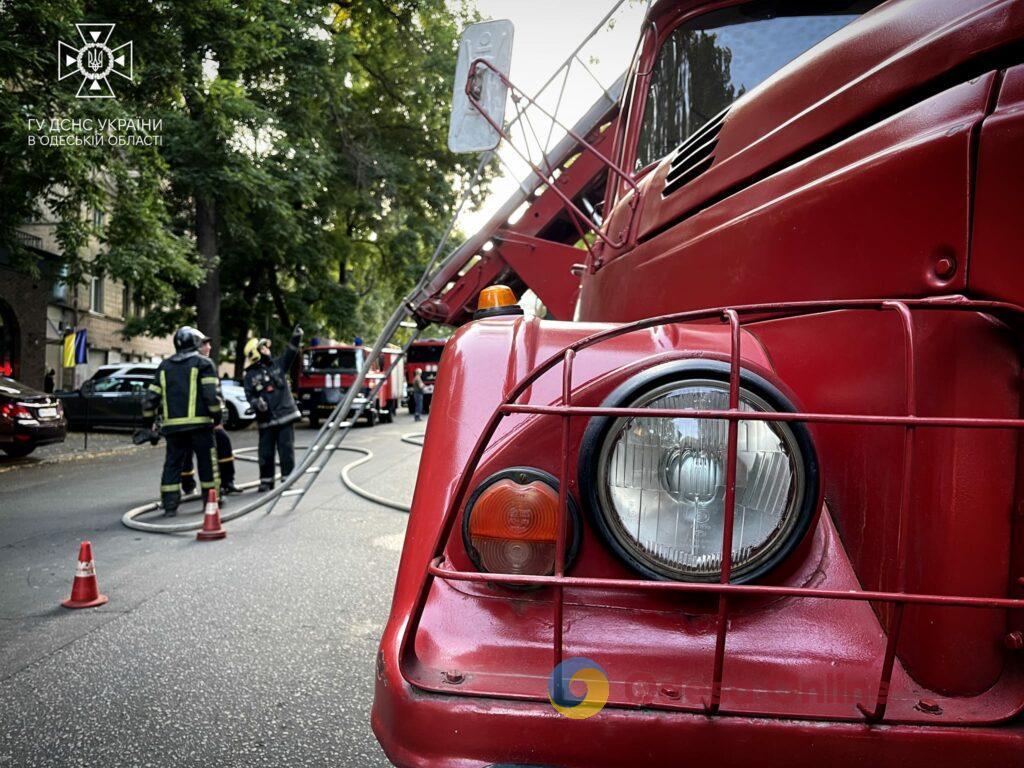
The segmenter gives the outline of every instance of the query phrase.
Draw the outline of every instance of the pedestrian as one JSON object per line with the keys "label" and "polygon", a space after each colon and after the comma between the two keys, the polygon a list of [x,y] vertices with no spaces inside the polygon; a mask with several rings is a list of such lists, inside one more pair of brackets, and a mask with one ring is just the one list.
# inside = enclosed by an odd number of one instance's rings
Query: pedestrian
{"label": "pedestrian", "polygon": [[161,501],[165,516],[175,516],[181,499],[181,476],[187,455],[195,453],[201,490],[218,489],[219,481],[212,428],[221,423],[222,411],[219,394],[219,381],[212,361],[200,353],[200,347],[210,340],[193,327],[183,325],[174,335],[175,354],[160,363],[145,406],[144,416],[151,421],[155,418],[157,407],[161,410],[161,432],[166,442],[166,452],[161,481]]}
{"label": "pedestrian", "polygon": [[296,325],[287,348],[278,360],[271,357],[271,340],[264,338],[252,338],[247,342],[244,351],[248,365],[244,378],[244,389],[248,401],[255,411],[259,432],[259,445],[258,450],[260,477],[259,492],[266,492],[274,487],[275,448],[280,462],[282,477],[287,477],[294,469],[294,422],[302,418],[290,390],[289,371],[297,355],[302,335],[302,328]]}
{"label": "pedestrian", "polygon": [[[220,482],[220,493],[221,497],[234,493],[241,493],[240,489],[235,485],[235,467],[232,443],[223,424],[217,424],[213,431]],[[190,494],[195,490],[196,486],[192,459],[192,455],[188,454],[183,468],[181,484],[183,493]],[[199,351],[202,356],[209,358],[211,350],[211,341],[207,337],[200,346]],[[224,413],[224,405],[221,399],[221,412]]]}
{"label": "pedestrian", "polygon": [[413,383],[414,417],[414,421],[420,421],[423,414],[423,406],[426,387],[422,377],[422,369],[417,369],[414,376]]}
{"label": "pedestrian", "polygon": [[44,392],[47,394],[53,394],[55,387],[55,370],[52,368],[47,371],[44,377]]}

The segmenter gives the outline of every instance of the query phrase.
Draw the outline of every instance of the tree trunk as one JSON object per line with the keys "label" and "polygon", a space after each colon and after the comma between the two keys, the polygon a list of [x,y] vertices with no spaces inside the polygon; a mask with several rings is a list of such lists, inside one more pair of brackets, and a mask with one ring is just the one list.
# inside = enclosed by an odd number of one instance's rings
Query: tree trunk
{"label": "tree trunk", "polygon": [[291,319],[284,301],[284,298],[279,285],[275,282],[271,282],[270,287],[272,299],[279,318],[282,323],[286,333],[290,333],[292,326]]}
{"label": "tree trunk", "polygon": [[240,322],[236,338],[235,365],[234,379],[242,381],[246,364],[244,353],[244,347],[249,337],[249,331],[252,324],[254,301],[260,289],[262,276],[262,270],[258,267],[243,290],[242,296],[245,315],[244,322]]}
{"label": "tree trunk", "polygon": [[246,363],[244,353],[244,347],[248,339],[248,331],[247,326],[240,326],[236,338],[236,346],[234,370],[234,379],[240,382],[243,380]]}
{"label": "tree trunk", "polygon": [[198,329],[211,338],[211,357],[219,370],[221,340],[220,323],[220,306],[221,298],[216,236],[216,211],[214,202],[207,194],[197,194],[195,208],[195,229],[197,246],[204,271],[204,277],[197,289],[196,298]]}

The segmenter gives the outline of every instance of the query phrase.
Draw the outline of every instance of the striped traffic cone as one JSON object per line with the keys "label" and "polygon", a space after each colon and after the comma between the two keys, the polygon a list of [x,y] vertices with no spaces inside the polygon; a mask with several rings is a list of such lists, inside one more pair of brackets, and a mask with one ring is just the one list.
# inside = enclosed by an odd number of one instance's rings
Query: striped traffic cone
{"label": "striped traffic cone", "polygon": [[205,512],[203,528],[197,534],[197,540],[212,540],[225,538],[227,534],[221,523],[219,505],[217,499],[217,491],[214,489],[209,489],[208,498],[205,508]]}
{"label": "striped traffic cone", "polygon": [[63,606],[69,608],[84,608],[100,606],[108,602],[108,597],[99,593],[90,541],[83,541],[80,546],[78,561],[70,598],[62,602]]}

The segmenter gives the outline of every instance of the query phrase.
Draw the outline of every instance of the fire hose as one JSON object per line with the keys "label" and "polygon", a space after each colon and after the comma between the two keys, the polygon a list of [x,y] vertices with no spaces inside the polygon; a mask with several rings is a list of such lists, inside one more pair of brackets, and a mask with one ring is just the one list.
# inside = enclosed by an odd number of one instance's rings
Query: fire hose
{"label": "fire hose", "polygon": [[[371,402],[398,362],[403,359],[412,343],[418,338],[423,326],[417,326],[402,350],[402,354],[396,356],[376,386],[351,419],[347,420],[355,399],[362,389],[369,373],[406,319],[412,315],[416,300],[435,274],[434,269],[473,187],[490,159],[491,153],[482,154],[470,183],[464,189],[460,199],[434,252],[419,281],[390,316],[347,391],[291,473],[271,491],[238,508],[222,513],[220,521],[225,522],[238,518],[279,499],[307,474],[317,475],[321,466],[314,467],[326,450],[336,450],[366,405]],[[135,519],[146,511],[153,511],[154,507],[151,503],[130,510],[122,516],[122,522],[127,528],[152,533],[177,533],[199,530],[203,521],[156,524]],[[469,260],[463,248],[455,248],[436,269],[440,273],[456,259]],[[309,485],[299,492],[303,496]]]}
{"label": "fire hose", "polygon": [[[338,446],[333,449],[357,453],[362,456],[345,465],[339,475],[341,481],[349,491],[374,503],[393,509],[409,512],[409,505],[380,496],[363,488],[353,481],[350,474],[352,470],[369,462],[374,458],[374,453],[369,449],[356,446]],[[126,526],[145,531],[137,526],[152,525],[135,519],[140,516],[161,509],[158,500],[130,509],[121,520]],[[234,457],[238,460],[250,462],[258,461],[247,454],[255,451],[257,447],[247,447],[234,450]],[[423,432],[402,434],[400,441],[413,445],[422,446]],[[245,490],[258,486],[259,480],[237,484],[238,488]],[[183,502],[201,499],[201,494],[197,492],[182,497]],[[297,450],[308,450],[309,446],[296,446]],[[160,524],[159,528],[165,528],[170,526]],[[276,475],[275,481],[280,479],[280,475]],[[222,521],[227,515],[222,513]]]}
{"label": "fire hose", "polygon": [[[371,461],[374,456],[373,452],[365,448],[353,446],[338,447],[342,450],[364,453],[363,457],[347,464],[340,472],[340,478],[346,488],[357,495],[374,503],[390,508],[406,512],[410,511],[409,505],[383,497],[366,490],[359,486],[351,479],[350,472],[356,468]],[[414,438],[422,438],[425,433],[409,433],[401,436],[400,441],[422,447],[423,442],[416,442]]]}

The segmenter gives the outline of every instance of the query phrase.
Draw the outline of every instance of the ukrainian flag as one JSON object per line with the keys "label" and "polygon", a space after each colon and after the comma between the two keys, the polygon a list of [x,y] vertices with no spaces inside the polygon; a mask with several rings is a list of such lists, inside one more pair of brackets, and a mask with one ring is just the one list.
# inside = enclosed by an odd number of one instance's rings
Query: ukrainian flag
{"label": "ukrainian flag", "polygon": [[88,362],[87,341],[87,331],[84,329],[69,332],[64,338],[62,361],[63,367],[68,368],[73,367],[77,364],[85,364]]}
{"label": "ukrainian flag", "polygon": [[63,356],[62,363],[64,368],[75,367],[75,333],[71,332],[65,335],[63,342]]}

